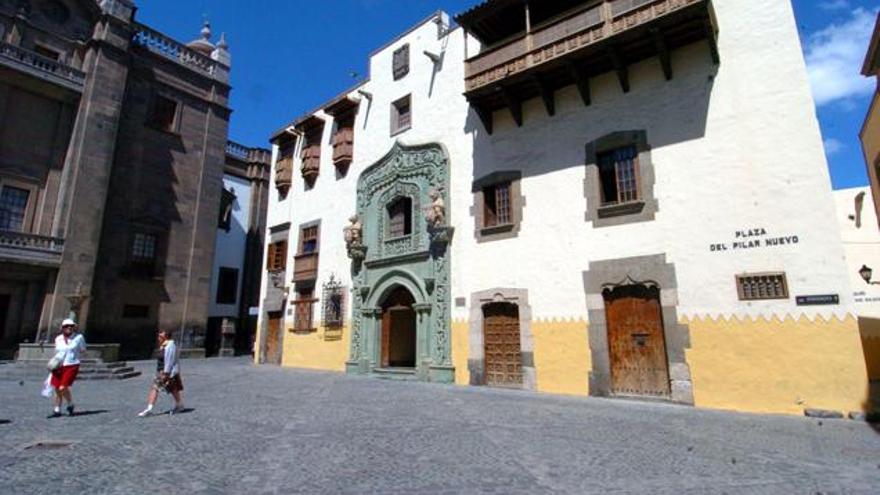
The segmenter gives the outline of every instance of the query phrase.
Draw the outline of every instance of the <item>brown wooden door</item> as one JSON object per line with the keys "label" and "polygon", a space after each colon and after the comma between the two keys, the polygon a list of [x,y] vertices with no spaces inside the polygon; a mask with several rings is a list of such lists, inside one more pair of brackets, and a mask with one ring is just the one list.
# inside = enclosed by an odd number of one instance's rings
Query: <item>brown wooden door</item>
{"label": "brown wooden door", "polygon": [[669,396],[670,389],[663,323],[658,289],[637,285],[619,287],[605,294],[606,316],[607,321],[611,371],[611,392],[618,395]]}
{"label": "brown wooden door", "polygon": [[522,362],[518,308],[515,304],[499,303],[483,306],[485,367],[485,380],[487,385],[495,386],[518,387],[522,386]]}
{"label": "brown wooden door", "polygon": [[281,353],[280,336],[282,324],[282,312],[270,312],[268,316],[267,334],[265,342],[265,351],[266,353],[264,362],[270,364],[280,364],[281,360]]}
{"label": "brown wooden door", "polygon": [[381,367],[385,368],[389,367],[390,361],[390,351],[389,353],[392,319],[390,311],[385,310],[382,316],[381,345],[380,353],[381,359]]}

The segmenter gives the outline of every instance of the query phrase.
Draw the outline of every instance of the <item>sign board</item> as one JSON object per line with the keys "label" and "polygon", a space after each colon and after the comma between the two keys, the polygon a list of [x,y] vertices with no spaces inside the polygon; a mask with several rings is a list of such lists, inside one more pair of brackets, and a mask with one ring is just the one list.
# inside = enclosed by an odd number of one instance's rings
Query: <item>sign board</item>
{"label": "sign board", "polygon": [[248,315],[251,316],[259,316],[259,307],[257,306],[251,306],[253,307],[249,307]]}
{"label": "sign board", "polygon": [[835,294],[830,294],[826,295],[818,295],[796,296],[796,303],[798,306],[821,305],[835,305],[839,304],[839,295]]}

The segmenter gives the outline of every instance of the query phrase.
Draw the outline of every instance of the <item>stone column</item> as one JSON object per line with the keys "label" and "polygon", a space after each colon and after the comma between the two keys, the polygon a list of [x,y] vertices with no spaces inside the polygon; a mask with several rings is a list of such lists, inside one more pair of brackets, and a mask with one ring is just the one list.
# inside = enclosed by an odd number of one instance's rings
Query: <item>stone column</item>
{"label": "stone column", "polygon": [[433,362],[431,358],[431,334],[430,330],[431,322],[431,314],[432,304],[429,303],[413,304],[413,309],[416,313],[416,330],[417,354],[418,358],[417,363],[417,374],[420,380],[427,380],[429,368]]}
{"label": "stone column", "polygon": [[[112,7],[112,11],[105,10],[94,31],[94,37],[88,42],[83,69],[86,73],[86,79],[64,165],[52,229],[52,236],[66,239],[61,268],[58,274],[52,297],[48,327],[54,327],[69,314],[70,306],[66,296],[75,292],[77,285],[82,284],[87,296],[91,291],[116,143],[128,72],[128,51],[132,33],[133,7],[118,0],[104,2],[102,6]],[[88,318],[89,309],[86,301],[80,315],[84,327]]]}

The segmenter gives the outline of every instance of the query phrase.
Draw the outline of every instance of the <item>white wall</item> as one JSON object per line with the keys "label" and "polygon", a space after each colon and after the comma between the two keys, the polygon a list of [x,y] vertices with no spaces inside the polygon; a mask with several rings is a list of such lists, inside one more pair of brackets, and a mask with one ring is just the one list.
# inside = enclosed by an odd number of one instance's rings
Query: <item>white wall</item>
{"label": "white wall", "polygon": [[233,208],[229,232],[218,228],[215,243],[215,253],[210,296],[209,317],[238,317],[238,304],[217,304],[216,300],[220,266],[238,269],[238,275],[237,302],[240,302],[242,279],[244,271],[244,261],[246,248],[248,224],[250,213],[251,184],[248,180],[230,175],[223,175],[223,187],[227,190],[232,189],[236,196]]}
{"label": "white wall", "polygon": [[[623,94],[613,73],[591,79],[593,104],[585,108],[573,86],[557,92],[556,116],[548,117],[539,98],[524,104],[524,126],[517,127],[506,110],[495,113],[495,133],[489,137],[464,98],[464,32],[459,28],[438,41],[435,23],[428,21],[373,55],[370,62],[371,79],[361,88],[373,95],[372,101],[362,98],[355,129],[355,159],[346,178],[336,179],[332,163],[331,125],[325,126],[321,173],[313,190],[304,191],[296,160],[294,185],[286,202],[270,201],[269,226],[285,221],[292,223],[288,281],[300,224],[321,219],[321,247],[318,289],[331,272],[350,286],[350,262],[345,253],[342,230],[354,211],[358,175],[388,152],[396,138],[405,144],[442,143],[449,152],[451,171],[449,217],[456,230],[452,245],[452,298],[469,297],[471,293],[497,287],[527,288],[535,317],[585,317],[587,313],[582,275],[592,261],[665,253],[676,268],[679,315],[844,315],[852,310],[853,297],[846,271],[827,167],[791,6],[787,0],[714,0],[720,31],[721,67],[713,67],[706,41],[673,51],[674,80],[665,81],[657,58],[630,67],[631,93]],[[645,129],[657,178],[654,193],[660,208],[653,221],[597,229],[585,219],[585,144],[610,132]],[[518,238],[477,244],[474,235],[472,181],[495,170],[521,170],[525,206]],[[734,277],[741,272],[785,271],[792,298],[781,301],[739,302]],[[764,228],[770,237],[798,237],[798,244],[742,250],[730,248],[738,230]],[[390,103],[412,93],[413,128],[399,136],[389,137]],[[402,80],[392,81],[392,51],[410,42],[411,72]],[[839,294],[839,306],[796,306],[795,295]],[[438,73],[423,50],[445,55]],[[453,308],[453,317],[468,318],[468,308]],[[728,251],[712,252],[711,244],[727,243]],[[468,51],[475,54],[479,43],[470,38]]]}
{"label": "white wall", "polygon": [[[836,211],[846,256],[846,268],[853,292],[856,315],[865,317],[880,318],[880,233],[869,186],[839,190],[834,192],[837,207]],[[856,228],[855,215],[856,217],[855,199],[858,194],[864,194],[863,205],[861,209],[861,226]],[[867,284],[858,272],[863,265],[873,269],[872,284]]]}

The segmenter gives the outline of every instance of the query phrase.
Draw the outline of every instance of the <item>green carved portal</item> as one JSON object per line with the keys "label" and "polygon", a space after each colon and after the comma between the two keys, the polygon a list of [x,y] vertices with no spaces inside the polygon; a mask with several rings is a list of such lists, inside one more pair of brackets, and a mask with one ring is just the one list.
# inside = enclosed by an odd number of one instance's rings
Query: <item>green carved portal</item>
{"label": "green carved portal", "polygon": [[355,234],[347,232],[348,250],[352,261],[353,299],[352,331],[350,358],[346,364],[348,373],[375,374],[450,383],[455,379],[451,354],[449,264],[448,245],[453,234],[447,220],[449,169],[448,155],[440,144],[432,144],[410,147],[396,143],[388,154],[360,175],[357,192],[357,219],[353,219]]}

